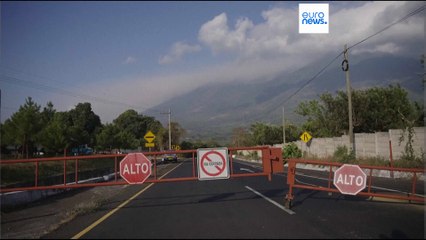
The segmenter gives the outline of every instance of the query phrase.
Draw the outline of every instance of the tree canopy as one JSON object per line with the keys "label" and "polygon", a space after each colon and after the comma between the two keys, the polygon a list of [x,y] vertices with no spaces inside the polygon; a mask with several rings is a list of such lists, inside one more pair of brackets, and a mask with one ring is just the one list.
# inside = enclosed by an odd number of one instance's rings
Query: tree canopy
{"label": "tree canopy", "polygon": [[[131,109],[124,112],[114,119],[112,123],[102,124],[99,116],[93,112],[91,104],[87,102],[83,103],[78,103],[72,110],[61,112],[56,111],[52,102],[48,102],[41,112],[41,106],[35,103],[29,96],[24,105],[1,125],[2,149],[13,147],[20,153],[15,157],[32,157],[37,148],[41,148],[47,153],[54,155],[68,151],[72,148],[86,145],[98,150],[127,149],[135,149],[139,147],[144,148],[145,141],[144,136],[148,131],[152,131],[156,136],[156,148],[161,149],[168,140],[163,136],[168,135],[168,131],[164,129],[161,123],[153,117],[140,114]],[[179,144],[180,138],[184,135],[185,131],[179,124],[172,122],[172,135],[174,144]]]}
{"label": "tree canopy", "polygon": [[[380,88],[376,87],[363,90],[356,90],[352,92],[353,117],[354,133],[359,133],[363,132],[368,133],[383,131],[393,129],[404,128],[404,122],[402,116],[415,120],[417,126],[423,126],[423,122],[422,107],[419,103],[410,101],[408,97],[408,93],[398,85],[394,86],[391,85],[386,88]],[[339,136],[344,133],[347,133],[349,127],[348,122],[348,100],[346,92],[342,91],[338,91],[336,96],[333,96],[329,93],[325,93],[320,96],[319,100],[312,100],[300,103],[295,112],[307,118],[302,127],[305,130],[309,131],[317,137],[326,137]]]}

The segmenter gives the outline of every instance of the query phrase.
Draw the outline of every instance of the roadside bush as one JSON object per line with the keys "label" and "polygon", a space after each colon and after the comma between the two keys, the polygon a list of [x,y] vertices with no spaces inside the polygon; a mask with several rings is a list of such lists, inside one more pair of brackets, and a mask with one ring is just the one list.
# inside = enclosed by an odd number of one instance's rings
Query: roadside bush
{"label": "roadside bush", "polygon": [[410,158],[403,155],[399,160],[394,161],[394,167],[409,168],[425,168],[426,166],[426,162],[425,158],[426,154],[423,152],[422,151],[421,156],[415,156],[414,158]]}
{"label": "roadside bush", "polygon": [[296,158],[300,158],[302,157],[302,153],[300,149],[298,148],[296,144],[292,142],[284,147],[283,152],[283,159]]}
{"label": "roadside bush", "polygon": [[355,155],[353,151],[349,152],[348,148],[345,146],[338,146],[333,155],[333,160],[337,162],[344,163],[356,163],[356,160]]}

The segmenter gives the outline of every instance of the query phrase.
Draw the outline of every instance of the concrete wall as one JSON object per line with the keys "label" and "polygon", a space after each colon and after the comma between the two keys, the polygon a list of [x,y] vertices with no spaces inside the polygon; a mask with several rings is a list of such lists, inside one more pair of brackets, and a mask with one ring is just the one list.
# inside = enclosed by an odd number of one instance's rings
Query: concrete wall
{"label": "concrete wall", "polygon": [[[404,152],[405,145],[409,134],[405,133],[405,139],[400,144],[399,141],[403,131],[400,129],[391,129],[387,132],[365,133],[355,133],[355,148],[357,157],[382,157],[385,159],[390,159],[390,146],[389,141],[391,141],[392,149],[392,155],[394,160],[399,159]],[[300,140],[295,142],[299,149],[311,156],[314,156],[322,158],[332,157],[338,146],[346,146],[349,150],[349,138],[347,134],[340,137],[326,138],[313,138],[309,144],[307,144]],[[426,152],[425,127],[417,127],[413,129],[415,131],[413,146],[416,155],[420,156],[422,152]]]}

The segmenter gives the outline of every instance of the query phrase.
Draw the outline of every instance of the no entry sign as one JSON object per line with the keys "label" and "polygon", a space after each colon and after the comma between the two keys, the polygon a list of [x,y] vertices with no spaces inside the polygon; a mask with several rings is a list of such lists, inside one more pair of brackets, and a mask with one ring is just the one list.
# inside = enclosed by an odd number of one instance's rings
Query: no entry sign
{"label": "no entry sign", "polygon": [[197,149],[198,175],[198,180],[206,180],[227,179],[230,177],[229,165],[228,154],[228,148],[207,148],[203,149]]}

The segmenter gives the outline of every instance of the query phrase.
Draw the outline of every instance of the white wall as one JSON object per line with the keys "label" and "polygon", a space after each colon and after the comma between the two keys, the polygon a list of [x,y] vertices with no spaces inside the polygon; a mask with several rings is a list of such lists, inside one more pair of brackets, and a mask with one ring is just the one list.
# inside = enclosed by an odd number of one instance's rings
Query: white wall
{"label": "white wall", "polygon": [[[389,160],[390,158],[390,149],[389,142],[391,140],[393,160],[399,159],[402,155],[407,141],[407,133],[405,133],[405,139],[399,144],[399,140],[403,131],[400,129],[391,129],[387,132],[365,133],[355,133],[355,141],[356,157],[382,157]],[[314,135],[309,145],[300,140],[295,142],[298,147],[309,155],[314,155],[321,158],[332,157],[338,146],[346,146],[349,150],[349,138],[347,134],[340,137],[326,138],[315,138]],[[413,129],[415,132],[413,146],[415,152],[419,157],[422,152],[426,152],[426,142],[425,137],[426,127],[417,127]]]}

